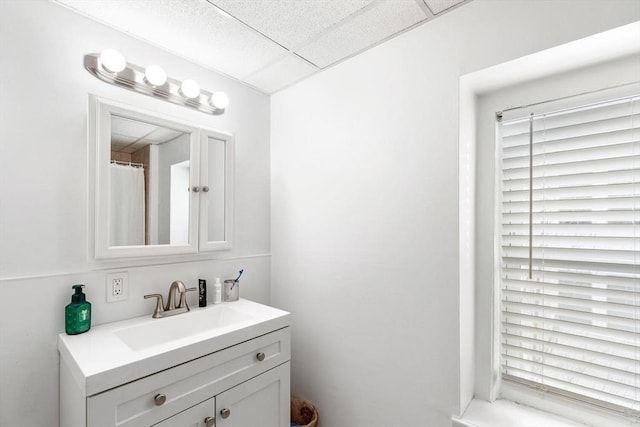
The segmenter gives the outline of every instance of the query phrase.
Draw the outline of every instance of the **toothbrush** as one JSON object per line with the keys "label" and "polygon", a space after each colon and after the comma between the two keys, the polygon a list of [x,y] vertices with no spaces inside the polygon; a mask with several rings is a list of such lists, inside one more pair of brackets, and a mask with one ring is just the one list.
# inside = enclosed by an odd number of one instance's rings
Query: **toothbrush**
{"label": "toothbrush", "polygon": [[231,287],[230,289],[231,291],[237,282],[238,282],[244,271],[244,269],[241,269],[239,272],[239,273],[238,277],[234,280],[234,282]]}

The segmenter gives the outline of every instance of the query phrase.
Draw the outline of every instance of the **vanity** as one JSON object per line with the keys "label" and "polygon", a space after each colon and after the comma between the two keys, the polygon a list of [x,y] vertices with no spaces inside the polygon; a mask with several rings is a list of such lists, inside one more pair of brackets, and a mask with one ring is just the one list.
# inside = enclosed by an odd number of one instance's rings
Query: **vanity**
{"label": "vanity", "polygon": [[[58,347],[60,355],[60,427],[286,427],[290,425],[290,313],[243,299],[191,309],[183,301],[188,290],[181,281],[172,284],[168,304],[164,309],[160,294],[144,295],[158,298],[155,314],[97,326],[80,335],[59,334]],[[145,260],[210,259],[212,251],[231,250],[233,243],[233,196],[234,134],[90,95],[88,120],[89,136],[89,208],[91,261],[108,266],[114,261],[130,260],[145,265]]]}
{"label": "vanity", "polygon": [[60,425],[66,427],[119,427],[148,426],[171,427],[241,427],[245,426],[278,427],[289,426],[290,370],[290,313],[243,299],[236,301],[212,305],[167,318],[153,319],[150,315],[98,326],[81,335],[60,334],[58,340],[60,356]]}

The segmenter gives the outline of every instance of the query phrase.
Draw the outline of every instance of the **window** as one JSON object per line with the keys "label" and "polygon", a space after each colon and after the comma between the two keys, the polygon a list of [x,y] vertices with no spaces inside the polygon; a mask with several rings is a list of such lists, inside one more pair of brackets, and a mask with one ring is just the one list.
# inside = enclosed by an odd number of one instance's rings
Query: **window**
{"label": "window", "polygon": [[509,112],[498,125],[501,139],[498,200],[500,206],[498,227],[501,301],[501,371],[503,381],[514,381],[545,391],[571,397],[636,417],[640,416],[640,95],[566,109],[532,114],[521,109]]}

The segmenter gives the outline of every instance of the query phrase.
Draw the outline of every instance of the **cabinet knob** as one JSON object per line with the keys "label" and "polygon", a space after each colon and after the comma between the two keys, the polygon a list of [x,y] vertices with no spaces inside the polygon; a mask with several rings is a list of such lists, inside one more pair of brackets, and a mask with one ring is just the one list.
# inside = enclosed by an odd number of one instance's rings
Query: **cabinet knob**
{"label": "cabinet knob", "polygon": [[265,357],[265,353],[261,352],[258,352],[256,356],[257,360],[261,362],[262,361],[264,361]]}
{"label": "cabinet knob", "polygon": [[213,417],[206,417],[204,421],[205,423],[205,427],[215,427],[215,418]]}
{"label": "cabinet knob", "polygon": [[231,413],[230,409],[226,408],[225,408],[221,410],[220,413],[223,419],[225,419],[229,417]]}
{"label": "cabinet knob", "polygon": [[157,394],[154,398],[154,402],[156,406],[160,406],[163,405],[166,401],[166,395],[162,394]]}
{"label": "cabinet knob", "polygon": [[207,186],[203,186],[202,189],[203,192],[209,192],[209,187]]}
{"label": "cabinet knob", "polygon": [[192,191],[197,193],[198,192],[200,191],[200,187],[198,186],[193,186],[192,189]]}

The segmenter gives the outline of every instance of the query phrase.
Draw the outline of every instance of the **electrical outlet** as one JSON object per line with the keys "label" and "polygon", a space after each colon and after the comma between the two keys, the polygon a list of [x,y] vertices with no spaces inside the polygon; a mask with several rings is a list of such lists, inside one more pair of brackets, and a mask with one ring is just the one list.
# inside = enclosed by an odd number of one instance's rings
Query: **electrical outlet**
{"label": "electrical outlet", "polygon": [[122,278],[118,277],[119,278],[114,278],[112,281],[112,296],[117,297],[122,295],[123,287],[123,282]]}
{"label": "electrical outlet", "polygon": [[128,296],[128,272],[116,272],[114,273],[108,273],[106,276],[106,302],[113,302],[126,300]]}

